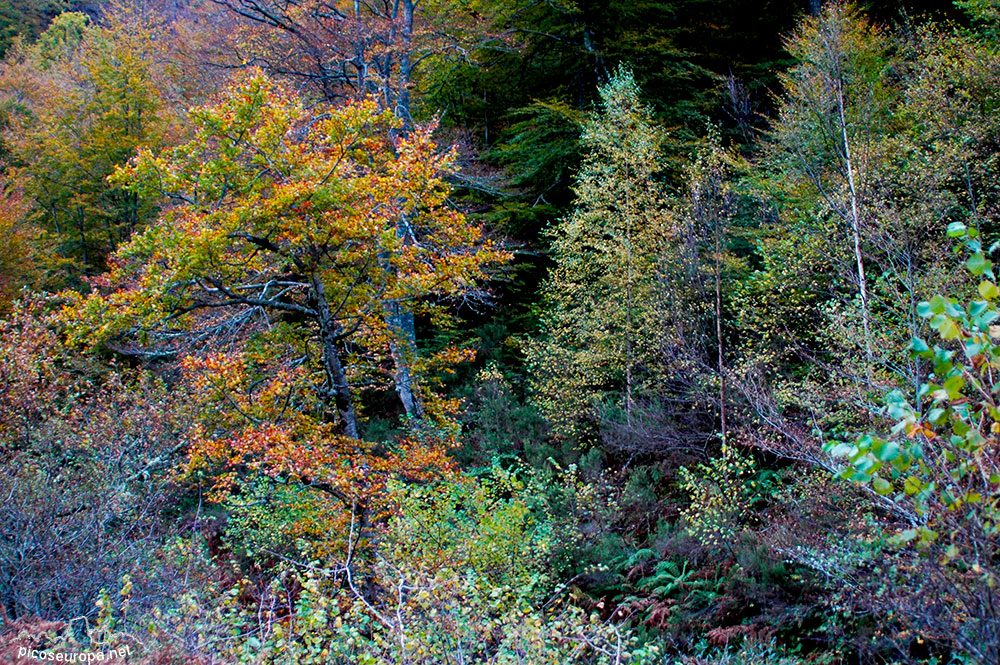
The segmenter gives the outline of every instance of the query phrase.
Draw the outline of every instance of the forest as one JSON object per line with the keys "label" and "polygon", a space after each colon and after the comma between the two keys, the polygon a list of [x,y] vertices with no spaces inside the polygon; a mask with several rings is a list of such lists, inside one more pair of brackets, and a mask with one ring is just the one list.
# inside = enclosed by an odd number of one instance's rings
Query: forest
{"label": "forest", "polygon": [[0,0],[0,665],[64,662],[175,665],[992,665],[1000,662],[1000,310],[1000,101],[1000,0]]}

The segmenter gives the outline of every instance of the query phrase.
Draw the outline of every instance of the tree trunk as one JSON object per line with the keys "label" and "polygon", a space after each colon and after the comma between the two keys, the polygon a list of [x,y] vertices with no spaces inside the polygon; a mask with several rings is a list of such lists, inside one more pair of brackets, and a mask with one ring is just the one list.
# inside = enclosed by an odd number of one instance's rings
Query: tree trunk
{"label": "tree trunk", "polygon": [[398,302],[390,302],[387,306],[388,319],[391,330],[390,350],[396,368],[394,381],[397,394],[408,417],[419,419],[423,414],[423,405],[419,395],[412,367],[416,357],[415,324],[413,312]]}
{"label": "tree trunk", "polygon": [[[868,299],[864,263],[861,244],[861,225],[858,201],[858,196],[854,176],[854,171],[847,127],[843,90],[843,79],[838,75],[837,82],[837,99],[841,131],[844,145],[844,161],[850,196],[851,223],[859,289],[864,337],[867,361],[872,359],[872,348]],[[870,380],[870,362],[866,366]]]}
{"label": "tree trunk", "polygon": [[89,258],[85,228],[85,221],[82,207],[77,207],[77,224],[80,240],[80,244],[83,264],[85,265],[84,272],[90,274]]}
{"label": "tree trunk", "polygon": [[715,222],[715,304],[717,347],[717,359],[719,382],[720,421],[722,441],[723,446],[727,445],[726,392],[726,380],[724,370],[724,352],[721,319],[722,314],[721,307],[721,238],[722,232],[719,219],[717,215]]}
{"label": "tree trunk", "polygon": [[326,297],[323,282],[317,275],[311,277],[313,306],[318,313],[324,367],[329,385],[329,391],[333,395],[336,407],[344,424],[345,435],[354,438],[359,438],[359,429],[347,378],[337,350],[338,335],[341,326],[332,316]]}
{"label": "tree trunk", "polygon": [[[395,389],[408,417],[412,419],[422,418],[423,410],[413,366],[417,351],[414,314],[404,303],[394,301],[387,304],[387,321],[391,331],[390,348],[396,368],[394,377]],[[411,73],[411,53],[414,18],[414,0],[396,0],[394,13],[399,22],[400,49],[399,54],[399,76],[393,111],[402,125],[396,136],[403,137],[408,135],[412,126],[409,89]],[[406,215],[401,215],[397,223],[397,235],[406,246],[415,240],[412,225]],[[398,16],[401,8],[402,16]]]}
{"label": "tree trunk", "polygon": [[626,241],[627,267],[626,294],[626,328],[625,337],[626,369],[626,416],[630,434],[631,435],[633,407],[633,378],[632,319],[632,302],[633,298],[632,289],[632,249],[631,226],[631,215],[630,211],[626,213],[627,235]]}

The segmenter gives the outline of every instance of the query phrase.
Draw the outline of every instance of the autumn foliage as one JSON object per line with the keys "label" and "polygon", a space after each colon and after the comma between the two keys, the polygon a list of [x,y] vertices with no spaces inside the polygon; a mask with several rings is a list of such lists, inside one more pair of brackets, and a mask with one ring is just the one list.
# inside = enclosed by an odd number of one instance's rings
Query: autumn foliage
{"label": "autumn foliage", "polygon": [[128,644],[138,665],[991,665],[1000,659],[1000,294],[995,263],[1000,247],[1000,16],[995,1],[687,0],[213,0],[16,0],[0,14],[0,662],[26,662],[19,649],[95,654]]}

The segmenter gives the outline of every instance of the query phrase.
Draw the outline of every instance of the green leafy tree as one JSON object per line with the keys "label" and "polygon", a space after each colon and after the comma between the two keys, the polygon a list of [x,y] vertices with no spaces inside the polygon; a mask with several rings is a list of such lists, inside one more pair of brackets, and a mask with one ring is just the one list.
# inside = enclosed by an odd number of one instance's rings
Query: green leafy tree
{"label": "green leafy tree", "polygon": [[17,48],[8,57],[0,81],[9,109],[5,142],[13,166],[9,177],[22,188],[31,204],[30,220],[51,233],[60,265],[48,266],[70,280],[103,271],[106,257],[154,215],[155,206],[107,180],[140,146],[156,147],[164,142],[165,123],[162,96],[152,66],[153,41],[148,28],[137,19],[126,16],[115,18],[107,26],[89,26],[87,17],[79,12],[59,15],[34,45]]}
{"label": "green leafy tree", "polygon": [[601,109],[587,122],[582,139],[586,152],[575,188],[577,199],[572,212],[554,229],[552,249],[556,262],[543,293],[542,331],[530,354],[537,400],[553,423],[558,436],[580,438],[595,422],[601,402],[622,409],[629,422],[654,370],[659,333],[653,304],[657,288],[655,266],[670,228],[664,189],[658,176],[664,135],[642,102],[632,74],[623,68],[601,90]]}
{"label": "green leafy tree", "polygon": [[825,466],[813,429],[842,433],[868,424],[885,393],[897,387],[916,392],[922,371],[897,340],[920,334],[919,294],[939,288],[952,277],[940,231],[948,218],[988,227],[994,210],[995,122],[988,110],[996,106],[995,88],[986,83],[991,45],[961,32],[925,27],[895,41],[874,27],[850,5],[833,4],[806,21],[788,44],[800,62],[782,77],[787,93],[750,180],[761,202],[754,260],[762,267],[742,279],[735,293],[733,310],[741,329],[758,331],[742,337],[737,387],[763,421],[790,444],[774,446],[775,452]]}
{"label": "green leafy tree", "polygon": [[756,332],[740,337],[733,385],[750,406],[754,418],[778,437],[759,436],[775,453],[821,466],[828,465],[812,430],[818,426],[843,431],[869,422],[886,385],[913,384],[916,370],[894,339],[916,333],[915,297],[919,267],[934,259],[923,227],[929,214],[944,212],[933,200],[939,190],[935,186],[910,187],[913,176],[898,157],[910,154],[901,145],[911,128],[899,111],[905,94],[893,70],[900,64],[889,39],[850,4],[830,3],[819,14],[806,18],[786,44],[798,63],[780,77],[785,93],[748,183],[755,189],[760,202],[753,260],[760,268],[748,274],[735,290],[733,310],[739,330]]}
{"label": "green leafy tree", "polygon": [[876,185],[871,166],[877,137],[891,130],[892,97],[887,78],[889,67],[888,42],[850,6],[833,2],[817,16],[805,20],[788,43],[788,50],[800,63],[781,78],[785,94],[771,137],[768,166],[779,169],[773,181],[781,195],[794,201],[789,208],[801,217],[809,234],[832,234],[845,238],[848,242],[836,242],[826,260],[855,291],[862,325],[862,346],[869,360],[872,356],[871,305],[866,271],[867,229],[874,222],[872,192]]}
{"label": "green leafy tree", "polygon": [[966,267],[978,284],[978,298],[966,302],[940,295],[918,304],[918,311],[940,340],[932,345],[920,337],[913,337],[908,348],[923,365],[933,368],[913,399],[902,391],[892,391],[885,401],[885,414],[893,424],[888,434],[866,434],[853,443],[831,442],[825,447],[830,454],[847,462],[839,476],[864,485],[891,502],[905,519],[894,538],[896,545],[915,547],[921,554],[918,570],[901,574],[908,584],[905,602],[917,627],[953,643],[982,663],[995,661],[1000,655],[998,576],[997,563],[1000,553],[1000,470],[995,453],[1000,432],[1000,406],[997,399],[997,376],[1000,369],[1000,295],[993,261],[987,258],[999,245],[985,252],[977,230],[955,221],[949,228],[949,235],[961,239],[969,252]]}
{"label": "green leafy tree", "polygon": [[66,9],[69,3],[64,0],[11,0],[0,7],[0,57],[18,37],[29,41],[43,31],[50,20],[60,12]]}

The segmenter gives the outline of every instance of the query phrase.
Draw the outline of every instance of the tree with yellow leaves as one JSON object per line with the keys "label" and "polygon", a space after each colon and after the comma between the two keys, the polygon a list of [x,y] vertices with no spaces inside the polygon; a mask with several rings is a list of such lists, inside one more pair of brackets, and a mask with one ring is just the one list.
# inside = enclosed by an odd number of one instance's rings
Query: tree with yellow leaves
{"label": "tree with yellow leaves", "polygon": [[9,152],[9,177],[24,193],[31,204],[24,213],[30,222],[52,234],[54,259],[47,267],[54,277],[72,285],[82,275],[96,275],[104,270],[106,257],[156,214],[152,202],[139,200],[136,195],[109,183],[107,178],[141,146],[158,146],[164,144],[166,127],[161,89],[152,65],[154,45],[149,28],[141,19],[126,12],[113,15],[106,25],[94,26],[83,13],[61,13],[34,45],[17,44],[0,68],[0,94],[6,114],[5,146]]}
{"label": "tree with yellow leaves", "polygon": [[576,201],[573,211],[554,229],[552,251],[557,262],[543,291],[543,313],[541,335],[530,351],[536,399],[555,426],[556,436],[578,439],[592,433],[602,405],[621,409],[630,424],[638,402],[657,364],[660,335],[656,308],[658,284],[656,267],[670,227],[663,184],[658,177],[663,134],[640,99],[639,90],[630,72],[622,68],[601,91],[601,109],[587,122],[582,139],[587,154],[575,185]]}
{"label": "tree with yellow leaves", "polygon": [[[308,111],[292,93],[252,71],[223,93],[217,103],[193,110],[191,118],[197,129],[194,140],[159,155],[145,149],[111,181],[142,198],[161,195],[174,203],[153,226],[123,247],[113,258],[113,269],[105,278],[106,291],[79,300],[72,313],[82,317],[74,333],[81,342],[151,343],[162,353],[187,353],[245,329],[262,331],[301,354],[294,371],[315,372],[317,395],[337,406],[334,419],[349,438],[359,436],[358,391],[382,389],[382,379],[393,374],[387,301],[401,301],[430,318],[445,316],[441,300],[478,297],[489,266],[505,261],[507,254],[484,236],[483,229],[447,204],[448,188],[443,180],[453,155],[437,150],[427,127],[404,139],[391,139],[389,129],[400,121],[368,101]],[[426,371],[462,356],[457,350],[418,360]],[[411,220],[414,238],[399,237],[394,228],[400,214]],[[133,350],[147,354],[149,347],[138,345]]]}

